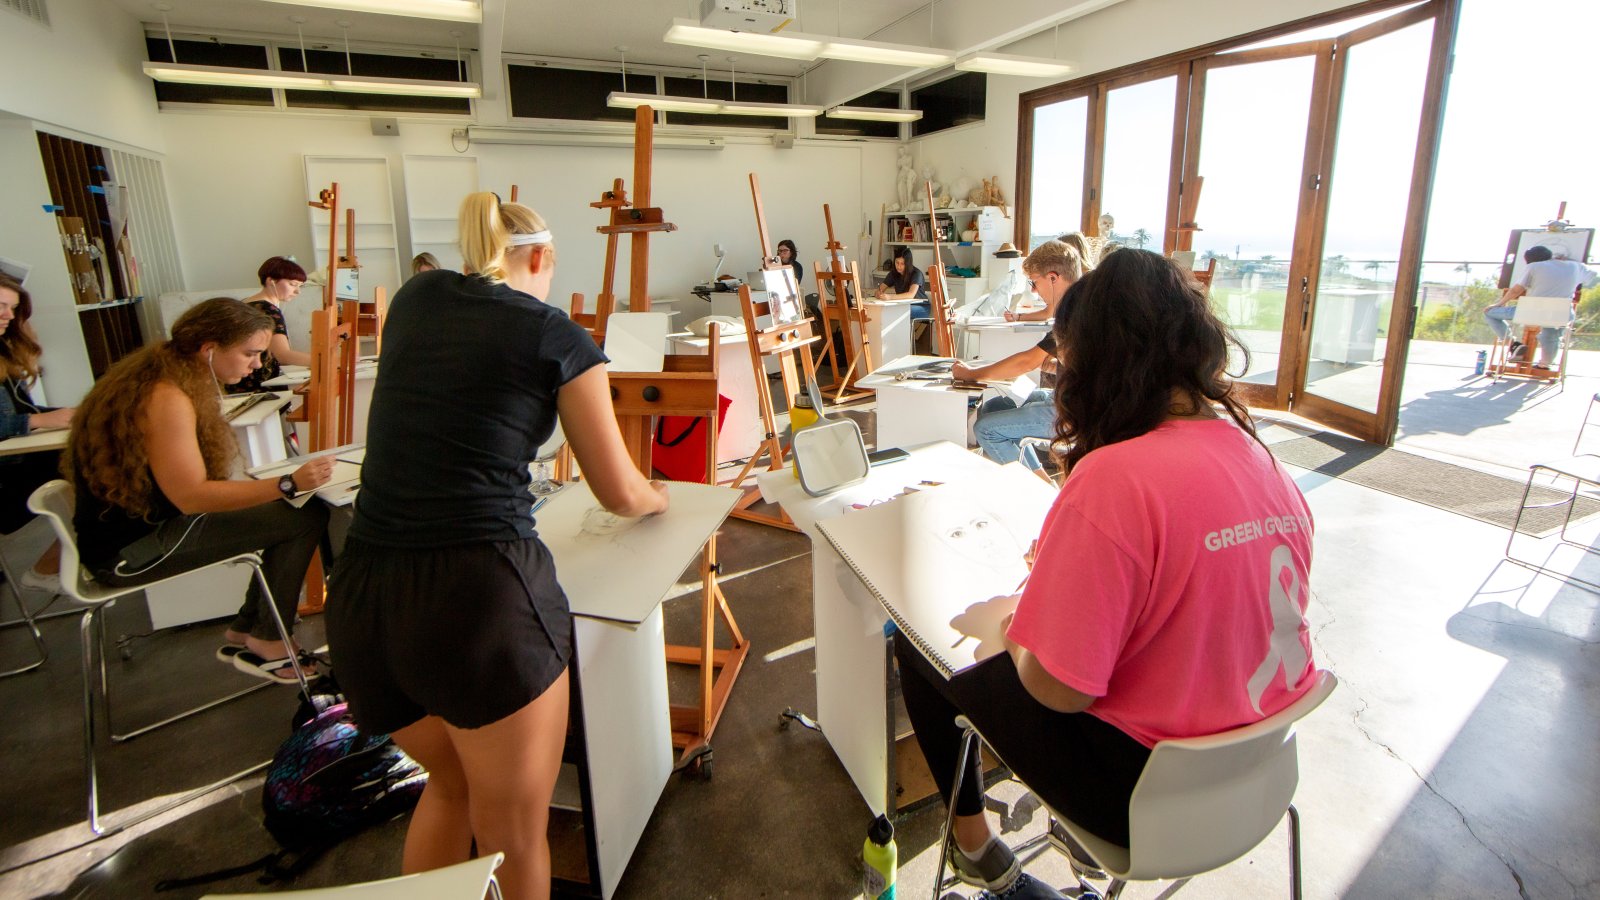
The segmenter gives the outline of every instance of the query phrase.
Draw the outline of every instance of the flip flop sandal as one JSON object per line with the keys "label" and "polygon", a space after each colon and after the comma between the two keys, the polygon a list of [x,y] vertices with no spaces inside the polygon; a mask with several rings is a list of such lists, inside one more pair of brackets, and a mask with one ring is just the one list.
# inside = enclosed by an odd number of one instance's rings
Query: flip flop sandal
{"label": "flip flop sandal", "polygon": [[[268,660],[249,650],[243,650],[233,656],[233,665],[239,671],[277,683],[291,685],[297,684],[293,665],[288,657]],[[321,673],[310,667],[302,664],[302,668],[308,682],[321,678]]]}
{"label": "flip flop sandal", "polygon": [[237,655],[247,650],[246,645],[224,644],[216,651],[215,655],[218,660],[226,664],[232,664]]}

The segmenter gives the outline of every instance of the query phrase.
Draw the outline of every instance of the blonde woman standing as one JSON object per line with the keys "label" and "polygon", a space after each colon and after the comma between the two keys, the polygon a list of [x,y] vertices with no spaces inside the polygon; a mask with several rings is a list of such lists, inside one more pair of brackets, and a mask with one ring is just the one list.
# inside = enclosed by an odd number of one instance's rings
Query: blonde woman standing
{"label": "blonde woman standing", "polygon": [[615,421],[604,358],[587,332],[547,303],[556,255],[550,230],[533,209],[478,192],[465,199],[459,216],[464,272],[438,270],[417,274],[397,292],[386,321],[384,357],[371,404],[363,483],[347,545],[333,571],[327,628],[342,685],[361,728],[387,733],[431,774],[410,824],[402,860],[405,873],[429,870],[496,851],[507,854],[499,875],[506,897],[543,898],[550,893],[548,810],[559,768],[568,715],[568,665],[573,645],[570,613],[549,552],[537,537],[526,468],[559,421],[592,490],[605,509],[622,516],[652,515],[667,508],[666,486],[645,480],[632,465]]}

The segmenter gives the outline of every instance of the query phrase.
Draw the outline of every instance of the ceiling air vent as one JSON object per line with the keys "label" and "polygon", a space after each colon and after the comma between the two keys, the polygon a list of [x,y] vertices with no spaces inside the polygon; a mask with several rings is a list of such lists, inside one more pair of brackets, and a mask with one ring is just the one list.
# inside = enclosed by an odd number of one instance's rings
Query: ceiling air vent
{"label": "ceiling air vent", "polygon": [[0,9],[8,9],[34,20],[47,27],[50,25],[46,4],[48,0],[0,0]]}

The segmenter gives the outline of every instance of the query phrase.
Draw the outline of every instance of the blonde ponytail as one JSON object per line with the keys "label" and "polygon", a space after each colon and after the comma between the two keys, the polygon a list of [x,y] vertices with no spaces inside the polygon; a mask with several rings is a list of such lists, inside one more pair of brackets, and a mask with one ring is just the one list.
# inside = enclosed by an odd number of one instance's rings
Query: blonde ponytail
{"label": "blonde ponytail", "polygon": [[[459,215],[460,246],[465,271],[495,282],[503,282],[506,276],[505,257],[510,247],[510,237],[514,234],[533,234],[547,229],[545,221],[533,209],[517,203],[502,203],[494,193],[479,192],[468,195],[463,201]],[[550,251],[550,245],[531,245],[536,252]]]}

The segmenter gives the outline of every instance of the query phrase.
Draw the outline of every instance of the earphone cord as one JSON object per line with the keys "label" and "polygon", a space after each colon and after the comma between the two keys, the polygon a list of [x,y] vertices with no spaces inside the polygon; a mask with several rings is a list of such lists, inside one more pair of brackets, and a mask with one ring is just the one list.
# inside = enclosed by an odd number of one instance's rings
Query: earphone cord
{"label": "earphone cord", "polygon": [[166,561],[182,544],[192,532],[197,525],[206,517],[207,513],[202,513],[195,516],[177,542],[153,562],[135,571],[125,571],[123,567],[127,561],[120,561],[114,570],[119,576],[128,577],[135,577],[151,570]]}

